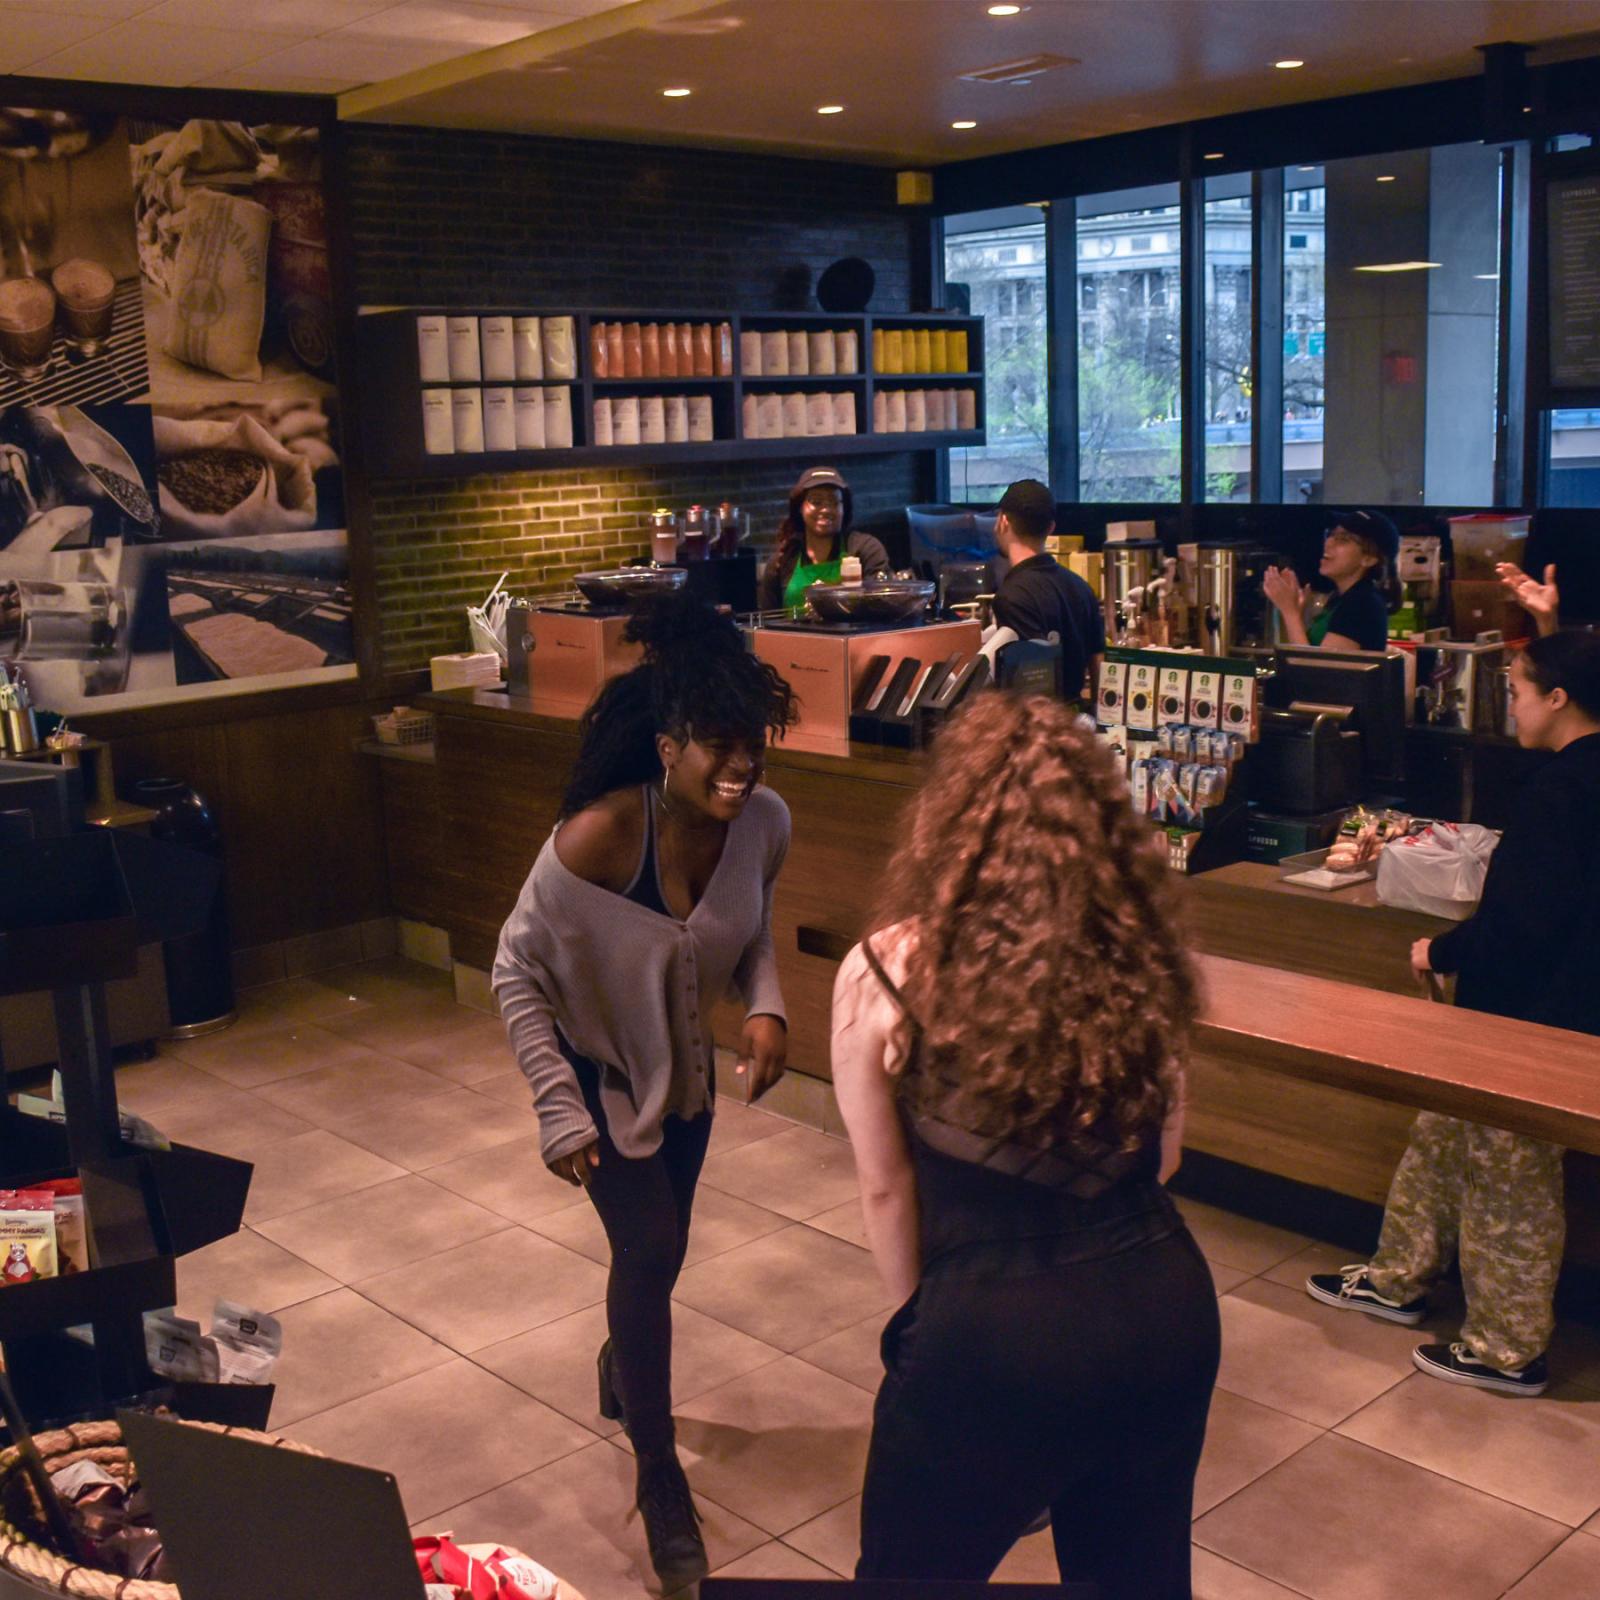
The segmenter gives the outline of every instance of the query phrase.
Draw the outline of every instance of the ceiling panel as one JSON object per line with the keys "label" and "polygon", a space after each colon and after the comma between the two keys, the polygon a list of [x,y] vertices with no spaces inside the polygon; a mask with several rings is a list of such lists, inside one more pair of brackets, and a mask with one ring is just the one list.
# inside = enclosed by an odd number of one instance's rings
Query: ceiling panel
{"label": "ceiling panel", "polygon": [[91,36],[107,24],[102,20],[54,14],[20,7],[5,6],[0,31],[0,72],[22,72],[43,57]]}
{"label": "ceiling panel", "polygon": [[[393,0],[226,0],[226,17],[231,30],[248,35],[288,35],[298,38],[310,37],[346,25],[387,9]],[[218,0],[161,0],[143,14],[142,20],[188,26],[215,25],[222,8]],[[278,38],[262,44],[262,50],[282,43]]]}
{"label": "ceiling panel", "polygon": [[28,70],[40,76],[165,85],[183,85],[207,80],[213,74],[242,65],[261,52],[260,40],[235,30],[155,24],[140,19],[116,25],[30,64]]}

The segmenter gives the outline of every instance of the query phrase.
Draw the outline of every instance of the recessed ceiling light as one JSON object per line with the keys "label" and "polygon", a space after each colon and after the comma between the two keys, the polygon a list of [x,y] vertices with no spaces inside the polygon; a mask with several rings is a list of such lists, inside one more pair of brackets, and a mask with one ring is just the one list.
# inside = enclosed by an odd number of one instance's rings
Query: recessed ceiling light
{"label": "recessed ceiling light", "polygon": [[1438,269],[1443,263],[1417,260],[1356,266],[1353,270],[1357,272],[1370,273],[1396,273]]}
{"label": "recessed ceiling light", "polygon": [[1213,161],[1223,159],[1225,152],[1209,152],[1204,155],[1204,159],[1208,161]]}
{"label": "recessed ceiling light", "polygon": [[1474,274],[1475,281],[1498,281],[1499,277],[1499,273]]}
{"label": "recessed ceiling light", "polygon": [[987,7],[988,14],[997,17],[1009,17],[1019,14],[1025,7],[1020,4],[992,4]]}
{"label": "recessed ceiling light", "polygon": [[968,130],[975,129],[978,125],[976,121],[972,120],[958,120],[951,123],[951,128],[957,130]]}
{"label": "recessed ceiling light", "polygon": [[835,104],[830,104],[817,107],[817,114],[822,115],[832,115],[842,113],[845,108],[843,105]]}
{"label": "recessed ceiling light", "polygon": [[1317,170],[1314,165],[1300,165],[1297,170],[1304,172],[1309,172]]}
{"label": "recessed ceiling light", "polygon": [[1279,60],[1273,63],[1275,68],[1281,70],[1291,70],[1300,68],[1305,65],[1304,60],[1290,59]]}
{"label": "recessed ceiling light", "polygon": [[692,89],[685,87],[671,87],[663,90],[662,95],[668,98],[683,98],[692,95]]}
{"label": "recessed ceiling light", "polygon": [[1375,181],[1379,183],[1390,183],[1396,181],[1395,175],[1378,175]]}

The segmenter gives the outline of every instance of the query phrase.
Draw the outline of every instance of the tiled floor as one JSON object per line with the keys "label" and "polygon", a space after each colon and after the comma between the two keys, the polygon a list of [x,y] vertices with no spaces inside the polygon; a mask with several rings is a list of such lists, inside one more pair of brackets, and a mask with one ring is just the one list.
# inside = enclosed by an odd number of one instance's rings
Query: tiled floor
{"label": "tiled floor", "polygon": [[[632,1496],[632,1465],[618,1430],[595,1413],[593,1356],[603,1332],[604,1240],[587,1202],[538,1163],[534,1119],[497,1022],[453,1004],[446,976],[394,959],[247,992],[239,1025],[118,1072],[123,1102],[175,1135],[257,1163],[245,1231],[180,1263],[182,1309],[205,1317],[218,1293],[279,1313],[287,1334],[273,1425],[320,1449],[394,1470],[417,1527],[520,1545],[597,1600],[644,1594],[653,1584]],[[1222,1294],[1225,1357],[1195,1503],[1195,1593],[1204,1600],[1492,1600],[1545,1600],[1600,1593],[1600,1336],[1564,1328],[1551,1360],[1559,1380],[1541,1401],[1502,1400],[1423,1379],[1408,1362],[1417,1332],[1318,1307],[1299,1291],[1304,1274],[1344,1259],[1315,1241],[1201,1206],[1186,1207]],[[688,1266],[679,1285],[674,1358],[679,1434],[715,1568],[735,1576],[849,1574],[885,1299],[864,1248],[848,1145],[749,1108],[724,1102],[703,1181]],[[999,1576],[1053,1580],[1053,1553],[1042,1534],[1016,1547]]]}

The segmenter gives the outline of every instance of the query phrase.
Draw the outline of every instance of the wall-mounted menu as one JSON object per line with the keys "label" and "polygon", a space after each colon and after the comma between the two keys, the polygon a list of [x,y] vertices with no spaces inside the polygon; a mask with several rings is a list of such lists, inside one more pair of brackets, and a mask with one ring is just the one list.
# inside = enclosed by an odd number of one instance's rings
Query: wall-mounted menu
{"label": "wall-mounted menu", "polygon": [[1551,180],[1547,187],[1549,319],[1549,383],[1555,389],[1600,388],[1600,174]]}

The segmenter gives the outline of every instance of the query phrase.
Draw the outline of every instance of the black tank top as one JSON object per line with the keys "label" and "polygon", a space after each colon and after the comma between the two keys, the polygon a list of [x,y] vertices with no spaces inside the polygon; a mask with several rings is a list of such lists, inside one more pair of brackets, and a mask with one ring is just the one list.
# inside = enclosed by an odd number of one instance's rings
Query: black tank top
{"label": "black tank top", "polygon": [[[1129,1154],[1103,1146],[1037,1148],[986,1137],[902,1106],[901,1111],[916,1175],[923,1275],[940,1272],[992,1275],[1037,1271],[1074,1262],[1101,1259],[1165,1239],[1181,1231],[1184,1223],[1159,1179],[1160,1151],[1158,1138]],[[869,945],[861,946],[869,965],[912,1026],[912,1052],[920,1048],[920,1025]]]}
{"label": "black tank top", "polygon": [[656,837],[654,792],[653,785],[645,785],[643,789],[644,817],[645,821],[644,842],[639,867],[632,882],[624,892],[624,898],[662,915],[671,917],[660,883]]}

